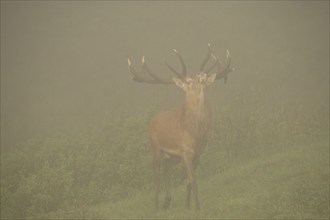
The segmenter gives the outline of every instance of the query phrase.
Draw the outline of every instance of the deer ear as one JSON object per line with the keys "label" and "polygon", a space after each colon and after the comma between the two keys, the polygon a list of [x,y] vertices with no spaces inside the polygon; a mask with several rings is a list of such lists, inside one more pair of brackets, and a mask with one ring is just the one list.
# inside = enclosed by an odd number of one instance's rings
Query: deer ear
{"label": "deer ear", "polygon": [[174,77],[172,79],[177,86],[182,89],[185,90],[186,85],[180,78]]}
{"label": "deer ear", "polygon": [[207,85],[209,85],[215,81],[217,75],[218,74],[215,73],[211,74],[209,77],[208,75],[207,81]]}

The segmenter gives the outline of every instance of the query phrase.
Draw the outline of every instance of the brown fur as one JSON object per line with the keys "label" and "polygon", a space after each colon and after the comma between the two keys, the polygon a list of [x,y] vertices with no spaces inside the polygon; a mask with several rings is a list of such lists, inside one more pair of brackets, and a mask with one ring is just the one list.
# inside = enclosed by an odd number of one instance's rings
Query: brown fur
{"label": "brown fur", "polygon": [[206,82],[201,81],[199,78],[205,75],[197,75],[195,79],[191,79],[190,83],[185,83],[180,81],[176,84],[185,91],[186,95],[184,104],[179,110],[175,111],[160,112],[153,117],[150,124],[149,133],[149,139],[151,144],[154,168],[156,186],[155,201],[155,208],[158,209],[158,196],[160,177],[160,169],[163,165],[166,193],[164,207],[169,208],[170,200],[168,168],[175,163],[174,162],[173,158],[178,158],[182,160],[187,174],[187,188],[188,194],[186,204],[187,208],[190,209],[190,194],[193,192],[195,199],[196,208],[199,209],[199,203],[197,191],[197,185],[193,176],[193,172],[197,165],[199,158],[205,147],[207,138],[207,134],[210,126],[211,117],[210,108],[206,99],[204,96],[204,90],[206,86]]}

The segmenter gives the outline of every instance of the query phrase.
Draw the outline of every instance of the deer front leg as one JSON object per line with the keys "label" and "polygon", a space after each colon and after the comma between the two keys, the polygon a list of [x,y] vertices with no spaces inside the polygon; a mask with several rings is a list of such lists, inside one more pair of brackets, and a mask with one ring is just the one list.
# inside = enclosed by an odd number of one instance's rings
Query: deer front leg
{"label": "deer front leg", "polygon": [[154,175],[155,187],[155,195],[154,204],[155,210],[157,213],[158,209],[158,204],[159,198],[158,198],[160,186],[160,167],[161,163],[160,159],[160,155],[156,153],[155,155],[154,153],[153,164]]}
{"label": "deer front leg", "polygon": [[170,205],[171,201],[171,194],[170,177],[169,170],[170,166],[170,162],[169,159],[165,159],[164,161],[163,168],[164,173],[165,189],[166,193],[164,203],[164,209],[168,209]]}
{"label": "deer front leg", "polygon": [[193,158],[190,156],[184,156],[183,159],[184,164],[187,176],[187,190],[186,207],[189,211],[190,207],[191,195],[192,192],[195,200],[195,204],[196,210],[199,210],[200,208],[197,186],[196,182],[194,178],[193,171],[194,170],[193,163]]}

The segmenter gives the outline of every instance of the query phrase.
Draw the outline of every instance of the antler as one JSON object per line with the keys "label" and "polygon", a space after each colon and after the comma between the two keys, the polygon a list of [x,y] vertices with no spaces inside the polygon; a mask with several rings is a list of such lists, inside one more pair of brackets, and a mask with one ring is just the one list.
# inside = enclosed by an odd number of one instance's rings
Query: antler
{"label": "antler", "polygon": [[[226,83],[228,73],[235,69],[230,67],[231,62],[231,58],[228,49],[226,56],[226,65],[224,68],[221,66],[219,58],[213,54],[210,43],[208,43],[208,53],[201,66],[200,71],[209,74],[217,66],[216,76],[217,74],[216,79],[220,79],[224,78],[224,82]],[[145,57],[143,56],[141,61],[142,69],[141,73],[136,72],[132,66],[132,61],[128,58],[128,69],[133,75],[133,80],[137,82],[143,83],[160,84],[171,84],[175,82],[171,79],[163,79],[158,76],[151,71],[148,67],[145,61]],[[179,59],[182,69],[181,74],[177,71],[170,65],[166,61],[165,63],[170,70],[178,77],[183,80],[185,80],[187,76],[186,66],[181,55],[180,55],[176,49],[173,50]],[[215,60],[215,63],[205,71],[204,70],[205,66],[209,61],[211,57]]]}
{"label": "antler", "polygon": [[180,55],[176,49],[173,49],[173,50],[178,57],[182,67],[182,71],[181,74],[179,73],[171,66],[166,62],[165,63],[170,70],[175,73],[178,77],[182,79],[186,77],[187,76],[186,67],[186,66],[181,55]]}
{"label": "antler", "polygon": [[[143,83],[160,84],[171,84],[175,82],[171,79],[162,79],[158,76],[152,72],[150,70],[147,65],[145,61],[145,57],[143,56],[141,61],[142,67],[142,72],[140,73],[136,72],[132,66],[132,62],[128,57],[128,70],[133,74],[133,78],[132,79],[137,82]],[[176,74],[179,78],[183,79],[185,78],[187,74],[186,70],[186,66],[183,60],[183,59],[176,49],[172,49],[178,57],[182,66],[182,71],[181,73],[177,72],[174,68],[167,63],[165,62],[169,69]]]}
{"label": "antler", "polygon": [[[208,74],[217,66],[217,70],[215,73],[217,74],[216,79],[220,79],[224,78],[224,83],[228,82],[227,81],[227,76],[229,72],[234,71],[234,70],[235,69],[230,67],[231,61],[231,57],[229,51],[230,50],[227,50],[226,59],[227,59],[226,66],[223,68],[220,63],[218,56],[214,55],[212,51],[210,43],[208,43],[208,53],[201,66],[200,71],[205,73]],[[211,57],[215,60],[215,62],[208,70],[204,71],[204,68],[205,66],[208,62]]]}
{"label": "antler", "polygon": [[170,84],[174,82],[172,80],[162,79],[150,71],[150,70],[146,64],[144,55],[142,58],[141,64],[142,62],[142,73],[140,73],[136,72],[134,68],[132,67],[132,63],[128,57],[128,70],[133,74],[133,78],[132,79],[137,82],[143,83],[160,84]]}

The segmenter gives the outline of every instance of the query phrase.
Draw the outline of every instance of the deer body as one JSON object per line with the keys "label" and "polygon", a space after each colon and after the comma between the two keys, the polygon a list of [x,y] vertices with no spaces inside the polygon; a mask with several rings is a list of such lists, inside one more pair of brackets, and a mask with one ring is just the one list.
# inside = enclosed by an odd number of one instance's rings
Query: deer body
{"label": "deer body", "polygon": [[193,150],[196,153],[202,151],[206,138],[210,123],[210,109],[208,104],[201,103],[203,105],[200,109],[196,109],[195,106],[190,103],[186,100],[185,105],[181,109],[174,111],[161,112],[157,114],[152,118],[149,129],[149,137],[152,148],[154,148],[170,155],[179,156],[186,150],[182,149],[185,145],[190,145],[189,149]]}
{"label": "deer body", "polygon": [[[186,207],[190,209],[190,191],[192,190],[195,195],[196,208],[199,209],[199,203],[197,193],[197,185],[193,177],[193,172],[197,165],[200,156],[204,149],[206,143],[210,122],[210,109],[208,103],[205,103],[204,97],[201,99],[193,100],[187,95],[184,106],[180,110],[176,111],[161,112],[155,115],[151,121],[149,131],[149,137],[151,145],[154,168],[154,172],[156,184],[156,199],[155,204],[158,209],[158,197],[160,173],[160,167],[163,165],[165,179],[170,179],[168,169],[177,161],[172,162],[172,157],[181,159],[185,167],[187,174],[187,188],[189,197],[186,202]],[[169,182],[165,181],[166,193],[164,208],[168,208],[171,198],[169,190]]]}
{"label": "deer body", "polygon": [[[173,111],[160,112],[153,117],[150,123],[149,130],[149,139],[151,146],[155,183],[155,209],[158,210],[158,196],[160,188],[160,171],[163,166],[166,194],[164,204],[164,208],[168,208],[171,201],[171,197],[169,175],[169,168],[178,161],[182,161],[184,166],[187,177],[187,191],[186,208],[190,209],[191,194],[193,193],[196,209],[200,209],[197,186],[194,176],[194,171],[198,165],[199,158],[205,147],[210,126],[211,120],[211,112],[210,107],[205,96],[205,88],[217,79],[224,78],[226,82],[227,75],[231,70],[229,52],[227,51],[228,65],[222,70],[218,58],[212,54],[209,43],[209,52],[201,67],[201,71],[193,76],[188,76],[186,72],[186,67],[180,54],[175,49],[174,51],[179,58],[182,68],[182,73],[180,74],[167,64],[170,69],[178,76],[168,80],[161,79],[150,71],[145,62],[144,57],[142,59],[142,71],[143,75],[137,73],[131,66],[130,60],[128,60],[129,68],[130,72],[134,75],[134,80],[138,82],[169,84],[174,83],[185,92],[185,100],[183,105],[179,110]],[[208,71],[203,71],[205,66],[210,57],[214,58],[216,62]],[[212,74],[208,73],[217,65],[218,71]]]}

